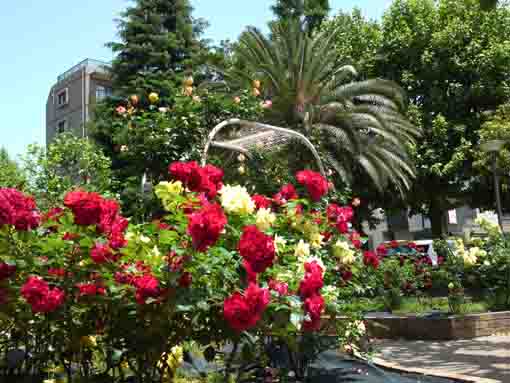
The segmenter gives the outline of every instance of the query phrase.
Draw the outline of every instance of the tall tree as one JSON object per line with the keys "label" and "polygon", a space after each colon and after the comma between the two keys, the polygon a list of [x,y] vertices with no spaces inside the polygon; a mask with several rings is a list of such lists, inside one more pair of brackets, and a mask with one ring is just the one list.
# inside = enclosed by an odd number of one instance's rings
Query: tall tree
{"label": "tall tree", "polygon": [[321,24],[327,16],[330,10],[329,0],[277,0],[276,4],[271,7],[280,22],[284,22],[290,19],[297,19],[301,21],[308,32],[311,33],[320,27]]}
{"label": "tall tree", "polygon": [[25,175],[16,162],[11,159],[6,149],[2,147],[0,150],[0,188],[14,188],[23,189],[26,183],[26,179]]}
{"label": "tall tree", "polygon": [[501,6],[486,12],[480,8],[479,0],[395,0],[383,18],[383,36],[376,70],[380,74],[397,82],[409,93],[414,119],[423,129],[424,135],[417,145],[410,147],[419,173],[408,202],[415,210],[427,213],[431,217],[433,234],[439,237],[445,230],[445,212],[449,209],[465,204],[471,200],[474,192],[472,185],[478,171],[472,167],[473,155],[479,140],[478,130],[484,121],[486,112],[493,111],[510,97],[510,46],[507,39],[510,34],[510,8]]}
{"label": "tall tree", "polygon": [[203,22],[195,22],[191,16],[192,8],[188,0],[136,0],[135,4],[124,12],[118,22],[120,42],[112,42],[107,44],[116,55],[112,64],[112,72],[115,89],[125,95],[132,93],[137,94],[144,94],[156,90],[163,98],[171,96],[177,82],[180,82],[187,71],[192,69],[193,59],[199,53],[201,46],[198,36],[204,26]]}
{"label": "tall tree", "polygon": [[[240,39],[238,53],[247,65],[246,69],[231,72],[231,80],[242,87],[256,79],[261,80],[263,93],[272,99],[272,107],[266,116],[275,123],[299,131],[311,139],[320,148],[325,161],[345,179],[353,175],[353,169],[360,168],[380,189],[389,182],[394,184],[402,190],[409,187],[413,172],[404,146],[414,142],[418,132],[404,117],[407,101],[405,94],[395,83],[379,79],[357,81],[354,67],[338,64],[331,34],[325,31],[310,36],[303,31],[298,20],[287,23],[275,23],[271,25],[271,38],[266,37],[256,29],[249,29]],[[292,147],[291,154],[300,155],[299,151]],[[299,166],[305,166],[298,160]]]}

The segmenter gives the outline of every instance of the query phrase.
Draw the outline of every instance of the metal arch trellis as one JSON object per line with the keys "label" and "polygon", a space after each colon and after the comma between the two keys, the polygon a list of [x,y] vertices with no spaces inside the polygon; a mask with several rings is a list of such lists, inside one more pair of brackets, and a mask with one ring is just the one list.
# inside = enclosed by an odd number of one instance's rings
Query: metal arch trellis
{"label": "metal arch trellis", "polygon": [[201,161],[202,167],[206,164],[208,153],[211,146],[217,147],[239,152],[249,156],[249,150],[237,145],[233,145],[223,142],[214,141],[214,139],[218,133],[226,127],[233,125],[249,126],[258,129],[269,130],[283,133],[288,136],[296,138],[303,142],[311,151],[317,163],[319,170],[323,177],[327,178],[325,170],[319,155],[316,149],[309,139],[300,133],[289,129],[283,128],[261,123],[249,121],[233,118],[222,122],[215,126],[209,135],[202,154]]}

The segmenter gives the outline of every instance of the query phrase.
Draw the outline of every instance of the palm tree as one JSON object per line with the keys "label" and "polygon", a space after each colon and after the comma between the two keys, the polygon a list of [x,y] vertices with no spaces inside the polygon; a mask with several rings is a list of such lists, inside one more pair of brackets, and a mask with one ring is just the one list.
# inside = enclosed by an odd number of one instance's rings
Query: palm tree
{"label": "palm tree", "polygon": [[271,39],[265,36],[255,28],[250,28],[241,36],[238,49],[239,58],[244,64],[243,70],[231,70],[226,77],[229,83],[244,87],[255,79],[261,79],[264,95],[271,98],[273,105],[268,116],[273,123],[299,131],[309,137],[319,149],[325,162],[346,180],[353,174],[352,167],[360,167],[374,182],[381,189],[391,181],[402,191],[409,189],[414,173],[412,165],[407,153],[406,146],[413,143],[420,132],[403,117],[407,102],[404,92],[394,83],[380,79],[354,81],[357,74],[353,66],[340,66],[334,52],[332,36],[323,32],[311,36],[303,32],[302,24],[296,22],[271,24]]}

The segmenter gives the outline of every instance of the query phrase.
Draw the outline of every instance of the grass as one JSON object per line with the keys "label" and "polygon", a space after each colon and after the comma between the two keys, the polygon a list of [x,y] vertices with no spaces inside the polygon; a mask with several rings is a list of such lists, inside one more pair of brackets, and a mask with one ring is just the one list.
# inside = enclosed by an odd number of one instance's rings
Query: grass
{"label": "grass", "polygon": [[[447,297],[423,297],[419,298],[415,297],[404,297],[400,308],[393,310],[393,314],[399,315],[414,314],[420,314],[429,313],[433,311],[438,311],[446,313],[450,311]],[[381,298],[360,298],[345,305],[346,311],[369,312],[382,312],[387,311]],[[486,312],[489,311],[488,303],[481,301],[470,301],[467,297],[467,301],[462,306],[462,313],[466,314]]]}

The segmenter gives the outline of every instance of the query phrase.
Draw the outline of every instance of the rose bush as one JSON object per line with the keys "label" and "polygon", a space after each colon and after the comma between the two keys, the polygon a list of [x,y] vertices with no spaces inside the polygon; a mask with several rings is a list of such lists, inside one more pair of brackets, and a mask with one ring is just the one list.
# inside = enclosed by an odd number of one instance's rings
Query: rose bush
{"label": "rose bush", "polygon": [[[44,214],[39,213],[30,198],[10,189],[0,189],[0,304],[2,327],[8,340],[0,351],[4,353],[22,352],[16,367],[30,371],[41,371],[52,366],[60,366],[69,377],[74,373],[85,376],[108,373],[123,377],[131,374],[140,382],[156,381],[163,377],[171,379],[176,370],[166,362],[171,349],[192,340],[203,349],[219,351],[227,342],[242,347],[241,359],[254,361],[252,353],[263,349],[268,336],[295,348],[304,334],[311,340],[314,334],[337,331],[335,319],[340,313],[338,299],[362,270],[369,274],[376,268],[375,253],[369,262],[361,253],[359,237],[350,224],[354,214],[351,207],[334,205],[328,198],[329,183],[317,173],[307,171],[298,175],[306,190],[303,194],[291,184],[286,185],[274,196],[250,195],[242,186],[222,185],[222,170],[210,165],[202,167],[192,161],[169,165],[169,179],[156,187],[155,192],[167,213],[156,221],[134,225],[121,215],[118,202],[81,190],[69,192],[61,205]],[[293,366],[299,377],[305,373],[297,366]],[[226,362],[225,374],[229,375],[231,363]]]}

